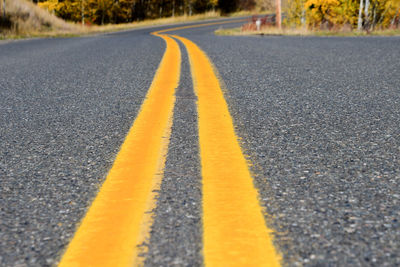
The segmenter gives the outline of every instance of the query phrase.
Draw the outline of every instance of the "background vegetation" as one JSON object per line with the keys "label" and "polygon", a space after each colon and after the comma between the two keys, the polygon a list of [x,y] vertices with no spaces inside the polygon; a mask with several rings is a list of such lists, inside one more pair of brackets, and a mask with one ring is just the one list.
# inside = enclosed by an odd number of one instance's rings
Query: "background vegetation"
{"label": "background vegetation", "polygon": [[[212,10],[220,10],[222,14],[243,10],[255,10],[270,11],[274,9],[274,0],[32,0],[39,1],[38,5],[47,9],[63,19],[78,22],[92,24],[124,23],[142,20],[186,15],[190,16],[197,13],[202,13]],[[289,26],[306,26],[313,29],[333,30],[342,29],[363,29],[368,31],[378,29],[399,27],[400,17],[400,0],[288,0],[283,2],[286,17],[284,23]]]}
{"label": "background vegetation", "polygon": [[220,13],[226,13],[243,10],[252,10],[261,2],[266,0],[0,0],[0,39],[39,36],[66,36],[126,29],[147,25],[157,25],[180,22],[193,21],[220,17]]}
{"label": "background vegetation", "polygon": [[23,0],[8,0],[6,1],[0,0],[0,38],[11,37],[18,37],[33,34],[31,33],[37,34],[42,32],[55,31],[59,33],[66,33],[64,34],[74,33],[78,31],[80,27],[71,23],[67,23],[63,20],[51,14],[45,10],[36,6],[36,5],[29,1]]}
{"label": "background vegetation", "polygon": [[[45,33],[50,35],[79,34],[88,32],[107,31],[135,27],[144,23],[157,24],[212,18],[229,13],[238,11],[273,12],[275,7],[275,0],[0,0],[0,38],[7,38],[11,35],[18,36],[37,36]],[[284,31],[293,30],[303,32],[314,30],[329,32],[352,32],[357,29],[366,33],[376,33],[382,30],[399,32],[400,26],[400,0],[281,0],[284,13]],[[104,24],[108,24],[108,27],[96,27]],[[83,27],[83,25],[92,25],[92,27]],[[138,21],[147,21],[138,23]]]}
{"label": "background vegetation", "polygon": [[361,30],[372,31],[377,29],[398,28],[400,20],[400,0],[289,0],[286,10],[287,17],[284,21],[286,25],[294,27],[297,26],[304,26],[312,29],[333,30],[351,30],[356,29]]}
{"label": "background vegetation", "polygon": [[264,4],[270,1],[258,0],[34,0],[38,1],[38,5],[47,9],[63,19],[71,21],[92,24],[124,23],[149,19],[187,15],[189,16],[200,13],[219,10],[223,13],[228,13],[240,10],[252,10],[261,2]]}

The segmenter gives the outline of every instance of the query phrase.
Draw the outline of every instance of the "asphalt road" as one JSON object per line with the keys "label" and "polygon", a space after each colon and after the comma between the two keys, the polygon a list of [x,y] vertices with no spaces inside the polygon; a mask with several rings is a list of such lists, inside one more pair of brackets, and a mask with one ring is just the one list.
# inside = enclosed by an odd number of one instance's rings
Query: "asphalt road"
{"label": "asphalt road", "polygon": [[[215,25],[172,32],[193,41],[208,54],[225,85],[225,95],[242,147],[252,163],[252,171],[269,227],[275,230],[275,245],[282,255],[284,266],[400,266],[400,48],[400,37],[365,37],[359,38],[319,37],[225,37],[212,35],[215,29],[223,26]],[[0,44],[0,266],[51,266],[57,263],[108,172],[123,140],[139,110],[165,49],[163,40],[148,34],[160,28],[154,28],[81,38],[29,40]],[[196,98],[193,91],[187,54],[182,46],[181,82],[178,89],[170,145],[150,239],[143,245],[149,248],[144,261],[147,266],[202,266],[201,185],[197,127]]]}

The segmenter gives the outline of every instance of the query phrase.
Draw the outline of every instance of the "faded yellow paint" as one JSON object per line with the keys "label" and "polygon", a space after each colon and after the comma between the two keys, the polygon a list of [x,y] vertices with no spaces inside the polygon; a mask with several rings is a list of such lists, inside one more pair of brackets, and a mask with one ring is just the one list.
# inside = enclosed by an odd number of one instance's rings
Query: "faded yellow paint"
{"label": "faded yellow paint", "polygon": [[154,190],[159,189],[169,141],[175,98],[174,94],[179,82],[181,61],[180,49],[176,41],[166,36],[155,35],[164,39],[166,43],[166,50],[152,84],[137,116],[104,183],[63,256],[59,265],[60,267],[83,266],[111,266],[115,267],[136,265],[140,263],[138,254],[142,250],[137,246],[142,243],[148,235],[152,221],[149,213],[155,205],[155,199]]}
{"label": "faded yellow paint", "polygon": [[266,225],[258,198],[258,193],[254,186],[246,160],[242,152],[235,133],[232,119],[219,82],[213,70],[212,64],[206,55],[196,44],[184,38],[172,35],[172,37],[179,39],[186,47],[188,52],[195,91],[198,97],[199,137],[201,163],[203,183],[202,187],[203,201],[203,243],[205,266],[280,266],[280,256],[276,251],[272,243],[271,231]]}

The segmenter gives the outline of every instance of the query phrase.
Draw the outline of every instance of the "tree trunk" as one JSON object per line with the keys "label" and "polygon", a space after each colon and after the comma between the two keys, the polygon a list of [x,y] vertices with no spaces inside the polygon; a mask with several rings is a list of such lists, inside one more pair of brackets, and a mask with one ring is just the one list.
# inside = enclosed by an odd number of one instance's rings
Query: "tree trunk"
{"label": "tree trunk", "polygon": [[373,7],[373,15],[372,24],[372,28],[374,31],[376,24],[376,4],[374,4]]}
{"label": "tree trunk", "polygon": [[391,3],[390,3],[383,13],[380,15],[380,18],[377,24],[380,25],[381,25],[382,22],[386,14],[391,7]]}
{"label": "tree trunk", "polygon": [[104,8],[105,10],[105,6],[103,4],[102,8],[102,12],[101,25],[104,25],[105,12]]}
{"label": "tree trunk", "polygon": [[396,13],[391,22],[391,27],[394,27],[394,24],[396,20],[396,18],[399,14],[400,12],[400,8],[399,8]]}
{"label": "tree trunk", "polygon": [[369,30],[369,0],[365,0],[365,4],[364,17],[364,29]]}
{"label": "tree trunk", "polygon": [[358,21],[358,27],[357,27],[359,31],[362,29],[362,18],[363,4],[363,0],[360,0],[359,12]]}
{"label": "tree trunk", "polygon": [[5,0],[3,0],[3,8],[2,6],[3,10],[3,18],[7,17],[6,16],[6,4]]}
{"label": "tree trunk", "polygon": [[81,13],[82,25],[85,25],[84,10],[84,0],[81,0]]}

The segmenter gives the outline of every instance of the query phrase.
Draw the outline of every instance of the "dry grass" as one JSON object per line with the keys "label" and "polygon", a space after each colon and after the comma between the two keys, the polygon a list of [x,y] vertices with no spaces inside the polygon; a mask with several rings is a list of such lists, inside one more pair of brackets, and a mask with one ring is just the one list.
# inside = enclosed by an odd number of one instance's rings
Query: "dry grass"
{"label": "dry grass", "polygon": [[68,23],[57,17],[38,7],[32,3],[25,0],[6,0],[6,12],[7,10],[6,18],[2,18],[0,32],[0,36],[4,38],[6,37],[33,36],[48,32],[56,31],[60,33],[70,34],[79,31],[80,27],[74,24]]}
{"label": "dry grass", "polygon": [[400,29],[395,29],[377,30],[369,32],[363,31],[354,31],[347,29],[343,29],[331,31],[327,30],[312,30],[305,28],[285,28],[279,29],[275,27],[265,27],[258,31],[245,31],[241,28],[225,29],[218,29],[215,33],[218,35],[248,36],[266,35],[269,36],[342,36],[347,37],[356,36],[400,36]]}

